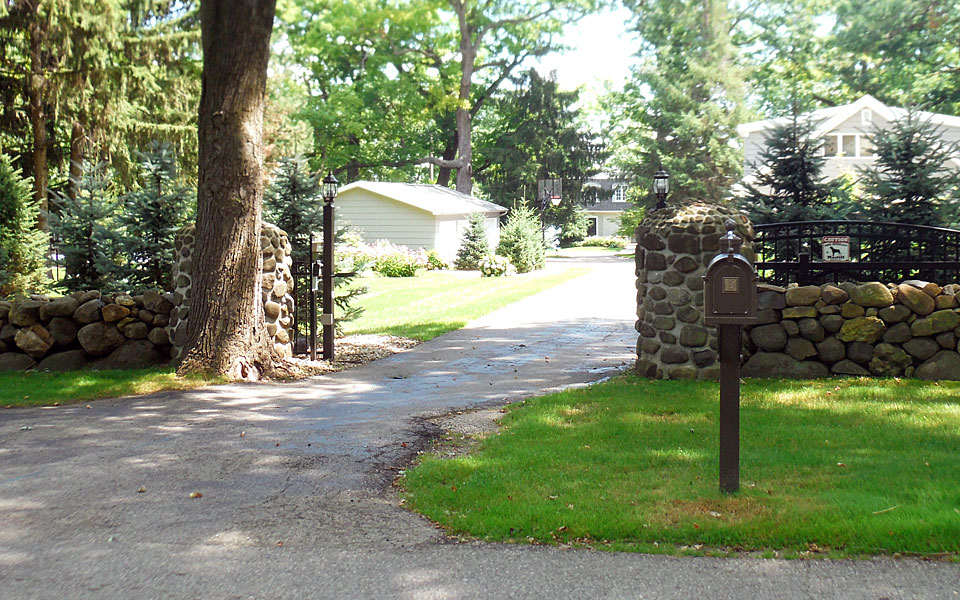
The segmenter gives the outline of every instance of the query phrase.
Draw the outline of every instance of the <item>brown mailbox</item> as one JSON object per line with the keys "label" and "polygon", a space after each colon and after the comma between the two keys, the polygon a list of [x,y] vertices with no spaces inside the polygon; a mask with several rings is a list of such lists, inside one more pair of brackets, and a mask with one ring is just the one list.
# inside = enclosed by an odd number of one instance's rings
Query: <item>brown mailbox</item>
{"label": "brown mailbox", "polygon": [[704,284],[704,325],[719,325],[726,324],[743,325],[756,323],[757,302],[756,273],[749,261],[739,253],[742,241],[734,232],[735,224],[734,220],[727,220],[727,234],[720,239],[720,252],[711,261],[703,278]]}

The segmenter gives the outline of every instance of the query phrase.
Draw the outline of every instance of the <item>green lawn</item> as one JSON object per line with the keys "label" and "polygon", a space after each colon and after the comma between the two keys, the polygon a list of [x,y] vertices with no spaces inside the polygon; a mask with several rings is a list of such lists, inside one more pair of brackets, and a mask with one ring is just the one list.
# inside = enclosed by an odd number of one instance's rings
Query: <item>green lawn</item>
{"label": "green lawn", "polygon": [[184,378],[176,376],[172,367],[147,369],[103,371],[78,371],[62,373],[44,372],[10,372],[0,373],[0,407],[42,406],[57,403],[79,402],[102,398],[144,394],[167,390],[191,389],[218,382],[195,376]]}
{"label": "green lawn", "polygon": [[453,458],[430,453],[401,480],[406,504],[454,532],[488,540],[590,545],[594,547],[652,552],[711,554],[754,552],[769,556],[908,554],[960,557],[960,384],[884,379],[852,379],[795,382],[750,380],[743,386],[741,421],[741,492],[728,496],[718,491],[718,384],[651,380],[624,376],[607,383],[526,401],[509,408],[501,433],[478,443],[471,453]]}
{"label": "green lawn", "polygon": [[468,322],[526,297],[587,273],[586,268],[572,268],[567,270],[546,272],[542,271],[520,275],[483,278],[473,272],[439,271],[424,272],[414,278],[390,278],[371,276],[356,279],[357,283],[368,288],[368,293],[359,297],[355,304],[366,311],[358,319],[343,323],[344,334],[388,334],[425,341],[447,332],[461,328]]}

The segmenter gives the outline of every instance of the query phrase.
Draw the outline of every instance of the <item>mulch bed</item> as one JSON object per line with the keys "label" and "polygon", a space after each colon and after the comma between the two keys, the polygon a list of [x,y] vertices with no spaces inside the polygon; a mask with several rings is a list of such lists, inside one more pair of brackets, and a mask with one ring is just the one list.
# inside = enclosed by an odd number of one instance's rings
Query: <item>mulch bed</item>
{"label": "mulch bed", "polygon": [[287,360],[277,368],[279,372],[270,379],[279,380],[297,379],[336,372],[355,367],[407,350],[422,343],[418,340],[386,335],[353,335],[336,339],[336,360],[332,363],[323,360],[311,361],[308,357],[296,356]]}

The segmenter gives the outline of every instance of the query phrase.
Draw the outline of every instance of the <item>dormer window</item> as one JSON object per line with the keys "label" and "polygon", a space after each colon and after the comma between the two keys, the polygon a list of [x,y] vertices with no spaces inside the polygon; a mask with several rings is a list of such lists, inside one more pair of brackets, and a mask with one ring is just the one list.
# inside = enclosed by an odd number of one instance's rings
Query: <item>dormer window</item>
{"label": "dormer window", "polygon": [[869,126],[873,124],[872,117],[872,110],[868,108],[864,108],[861,112],[861,126]]}
{"label": "dormer window", "polygon": [[625,187],[619,186],[614,190],[613,199],[614,202],[626,202],[625,195]]}

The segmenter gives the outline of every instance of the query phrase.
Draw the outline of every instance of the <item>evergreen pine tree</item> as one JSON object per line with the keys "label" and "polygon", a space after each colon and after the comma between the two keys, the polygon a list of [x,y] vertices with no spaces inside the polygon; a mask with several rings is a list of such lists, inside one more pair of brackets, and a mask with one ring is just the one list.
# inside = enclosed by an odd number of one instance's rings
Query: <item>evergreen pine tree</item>
{"label": "evergreen pine tree", "polygon": [[775,127],[765,141],[765,147],[760,156],[761,161],[755,168],[754,181],[746,185],[747,193],[741,200],[741,207],[755,224],[782,222],[816,220],[838,217],[828,204],[835,187],[825,181],[821,174],[826,159],[820,152],[822,141],[812,139],[813,124],[808,121],[800,121],[795,114],[789,123]]}
{"label": "evergreen pine tree", "polygon": [[49,249],[49,237],[47,233],[37,229],[39,206],[33,195],[32,185],[30,179],[22,177],[21,172],[13,167],[9,156],[0,154],[0,297],[44,291],[51,284],[46,274],[46,256]]}
{"label": "evergreen pine tree", "polygon": [[62,282],[68,290],[115,289],[122,283],[115,278],[119,272],[120,238],[117,215],[119,208],[117,199],[113,193],[105,166],[102,162],[94,166],[84,165],[82,180],[75,182],[77,193],[75,199],[66,194],[57,194],[54,202],[59,214],[51,216],[52,231],[60,239],[60,251],[64,255],[66,275]]}
{"label": "evergreen pine tree", "polygon": [[125,195],[123,199],[124,207],[120,220],[124,227],[123,248],[128,260],[123,278],[137,289],[149,289],[168,290],[172,288],[172,275],[175,258],[174,240],[176,233],[192,219],[195,211],[195,191],[177,179],[177,157],[170,144],[153,141],[145,152],[139,153],[141,168],[141,188]]}
{"label": "evergreen pine tree", "polygon": [[887,130],[875,125],[871,132],[876,158],[874,166],[860,170],[862,186],[870,199],[870,211],[874,219],[896,222],[940,226],[951,225],[957,223],[960,198],[960,175],[945,163],[960,152],[960,145],[944,139],[942,128],[923,118],[916,110],[910,109],[904,117],[890,123]]}
{"label": "evergreen pine tree", "polygon": [[484,217],[482,213],[474,213],[469,216],[469,225],[463,236],[455,263],[456,269],[467,270],[477,270],[479,266],[479,261],[490,254],[490,250],[484,226]]}
{"label": "evergreen pine tree", "polygon": [[276,179],[265,191],[264,196],[265,219],[285,231],[293,249],[294,260],[301,261],[309,260],[310,252],[309,240],[311,231],[319,236],[322,231],[322,213],[323,201],[320,187],[319,174],[310,175],[306,159],[300,156],[280,159]]}
{"label": "evergreen pine tree", "polygon": [[497,254],[509,258],[518,273],[524,273],[543,268],[545,261],[545,250],[538,216],[531,208],[524,206],[516,206],[510,213],[505,224],[501,229],[500,240],[497,249]]}

